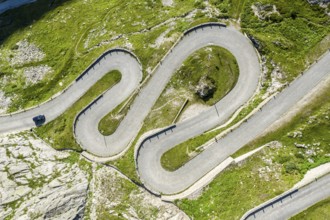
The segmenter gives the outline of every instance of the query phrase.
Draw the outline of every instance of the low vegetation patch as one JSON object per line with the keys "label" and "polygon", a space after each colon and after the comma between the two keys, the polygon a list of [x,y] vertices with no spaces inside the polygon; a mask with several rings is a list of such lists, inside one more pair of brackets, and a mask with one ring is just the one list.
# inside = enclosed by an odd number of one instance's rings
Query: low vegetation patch
{"label": "low vegetation patch", "polygon": [[[241,24],[242,30],[252,37],[253,42],[259,51],[280,66],[285,75],[281,81],[289,82],[306,69],[308,65],[312,62],[328,49],[328,47],[319,48],[318,44],[330,33],[330,17],[326,13],[328,9],[325,7],[320,7],[318,4],[314,5],[310,5],[307,0],[288,1],[282,0],[277,1],[271,0],[262,0],[257,2],[252,0],[246,0],[244,9],[241,16]],[[311,50],[313,54],[319,54],[316,56],[309,56]]]}
{"label": "low vegetation patch", "polygon": [[104,117],[99,123],[98,126],[100,133],[106,136],[113,134],[116,130],[120,123],[125,117],[133,101],[136,96],[136,93],[135,93],[125,101],[119,105],[105,116]]}
{"label": "low vegetation patch", "polygon": [[[241,165],[235,165],[223,172],[205,188],[200,196],[194,199],[186,199],[176,202],[177,205],[191,217],[195,219],[238,219],[249,209],[285,191],[285,190],[291,186],[287,183],[287,179],[299,180],[299,176],[295,175],[281,175],[281,167],[272,168],[268,173],[264,174],[263,171],[267,165],[262,159],[262,157],[271,153],[272,150],[275,155],[275,150],[268,149],[264,152],[259,153]],[[280,175],[280,179],[276,178]],[[266,177],[268,181],[265,181]]]}
{"label": "low vegetation patch", "polygon": [[[309,102],[308,106],[306,106],[294,117],[288,123],[284,124],[279,128],[274,131],[267,133],[243,147],[234,154],[233,153],[233,157],[237,157],[256,148],[261,145],[276,140],[292,145],[297,145],[299,150],[300,143],[307,147],[319,145],[326,149],[322,149],[330,152],[330,147],[329,143],[330,139],[330,119],[330,85],[327,85],[325,89],[320,94],[315,96],[312,101]],[[303,145],[300,149],[304,149]]]}
{"label": "low vegetation patch", "polygon": [[119,71],[115,70],[110,72],[105,75],[95,84],[75,103],[68,109],[64,113],[54,120],[42,126],[35,129],[35,132],[41,137],[49,143],[56,149],[68,149],[81,150],[80,146],[76,142],[73,133],[73,123],[76,116],[79,112],[107,89],[120,81],[121,75]]}
{"label": "low vegetation patch", "polygon": [[90,184],[90,197],[88,200],[87,204],[89,211],[84,217],[87,219],[102,219],[106,220],[111,219],[161,219],[165,216],[168,218],[173,218],[173,216],[180,218],[186,215],[174,205],[170,203],[163,202],[160,198],[155,197],[140,188],[130,181],[125,177],[117,172],[113,169],[105,166],[100,166],[95,170],[93,170],[94,176]]}

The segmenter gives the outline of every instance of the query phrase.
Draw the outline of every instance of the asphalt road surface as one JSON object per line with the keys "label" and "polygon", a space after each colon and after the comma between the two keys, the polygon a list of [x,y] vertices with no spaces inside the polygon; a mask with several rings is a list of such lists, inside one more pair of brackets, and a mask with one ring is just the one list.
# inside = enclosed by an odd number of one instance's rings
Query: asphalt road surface
{"label": "asphalt road surface", "polygon": [[176,171],[168,172],[161,167],[160,160],[162,154],[181,142],[223,123],[242,105],[254,94],[260,74],[260,66],[257,54],[249,40],[236,30],[214,25],[197,29],[184,36],[181,40],[164,59],[147,84],[143,87],[134,101],[128,113],[114,134],[106,137],[102,136],[98,131],[97,126],[101,118],[129,96],[138,87],[142,77],[141,67],[138,61],[127,52],[118,52],[107,55],[85,76],[80,80],[74,83],[62,94],[56,98],[36,108],[10,116],[0,116],[0,133],[28,129],[35,126],[31,118],[39,114],[45,114],[47,121],[53,120],[67,109],[107,72],[117,69],[123,74],[120,82],[104,94],[104,97],[100,100],[77,119],[75,133],[77,140],[84,149],[98,156],[104,157],[116,155],[124,150],[132,139],[136,136],[145,118],[175,71],[190,54],[199,49],[208,45],[217,45],[228,49],[236,58],[240,71],[238,82],[231,92],[215,105],[195,117],[178,124],[173,132],[161,135],[144,144],[140,149],[137,158],[137,168],[141,179],[147,187],[153,191],[169,194],[177,193],[186,189],[233,153],[250,141],[254,139],[298,102],[305,95],[313,89],[321,81],[330,75],[330,53],[327,54],[300,77],[291,84],[245,123]]}
{"label": "asphalt road surface", "polygon": [[[140,176],[147,187],[156,192],[160,192],[166,194],[173,194],[183,191],[243,146],[257,137],[273,123],[289,110],[321,81],[330,75],[330,54],[328,53],[300,77],[293,82],[285,89],[273,99],[266,104],[262,109],[252,116],[249,120],[217,142],[210,146],[203,152],[174,172],[169,172],[163,169],[160,163],[160,159],[162,154],[177,144],[183,141],[184,137],[194,131],[194,127],[205,126],[204,122],[200,124],[194,124],[195,118],[190,120],[186,123],[178,124],[171,134],[163,135],[153,139],[142,146],[139,152],[137,159],[138,169]],[[213,121],[216,121],[216,115],[214,114]],[[225,104],[223,108],[228,108]],[[224,111],[222,109],[218,112]]]}
{"label": "asphalt road surface", "polygon": [[[281,220],[288,219],[320,201],[326,199],[330,197],[330,174],[329,174],[301,188],[295,193],[290,197],[285,198],[280,202],[275,203],[273,206],[269,206],[262,211],[257,212],[253,217],[253,215],[245,219],[252,220],[265,220],[263,219]],[[272,201],[271,199],[270,201],[265,203],[264,205]]]}
{"label": "asphalt road surface", "polygon": [[[92,153],[98,156],[113,156],[123,151],[137,134],[142,125],[144,119],[150,111],[152,107],[170,79],[172,75],[181,65],[186,58],[195,51],[203,47],[210,45],[216,45],[221,46],[231,51],[236,58],[240,69],[240,75],[237,83],[234,89],[223,99],[216,106],[220,115],[218,116],[215,107],[210,108],[209,110],[195,118],[179,125],[178,129],[179,135],[175,141],[177,142],[199,134],[211,128],[224,121],[238,108],[248,100],[253,94],[257,86],[260,69],[257,55],[253,47],[247,38],[239,32],[235,30],[218,26],[213,26],[198,29],[182,39],[165,58],[146,86],[141,91],[135,100],[126,116],[121,123],[114,134],[105,137],[98,132],[98,122],[112,109],[121,102],[113,103],[112,99],[123,93],[122,89],[114,90],[111,89],[106,99],[102,99],[88,111],[80,117],[76,127],[75,133],[78,140],[82,147]],[[166,143],[172,143],[171,141]]]}
{"label": "asphalt road surface", "polygon": [[[93,68],[80,80],[75,82],[63,93],[50,101],[43,104],[38,107],[19,113],[8,116],[0,116],[0,133],[9,133],[9,132],[26,130],[35,127],[35,125],[32,118],[40,114],[44,114],[46,118],[46,122],[53,120],[61,114],[72,105],[93,85],[107,73],[112,70],[118,69],[122,75],[121,82],[112,88],[118,92],[118,87],[123,89],[118,93],[125,93],[128,98],[129,94],[126,93],[132,92],[138,85],[142,77],[142,73],[139,62],[127,52],[122,52],[114,52],[107,55]],[[117,97],[122,95],[115,94],[114,102],[116,101]]]}

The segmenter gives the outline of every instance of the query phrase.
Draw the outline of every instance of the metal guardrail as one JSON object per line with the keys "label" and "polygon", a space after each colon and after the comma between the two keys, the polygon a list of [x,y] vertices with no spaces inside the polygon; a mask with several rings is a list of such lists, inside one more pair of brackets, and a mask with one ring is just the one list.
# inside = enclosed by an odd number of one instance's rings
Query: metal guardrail
{"label": "metal guardrail", "polygon": [[140,61],[137,58],[131,51],[121,48],[113,48],[115,49],[111,49],[105,52],[101,55],[90,65],[77,77],[75,81],[77,82],[78,81],[81,79],[95,66],[106,56],[112,53],[115,53],[122,52],[130,54],[131,56],[138,60],[139,64],[141,65]]}
{"label": "metal guardrail", "polygon": [[137,148],[136,152],[135,153],[135,164],[136,172],[138,176],[142,182],[142,184],[139,183],[138,185],[139,185],[148,191],[148,192],[161,198],[161,193],[152,190],[147,187],[141,178],[138,171],[138,161],[137,157],[139,156],[139,153],[145,142],[164,133],[165,133],[170,130],[172,131],[172,129],[176,128],[176,125],[174,124],[159,131],[144,138],[141,142]]}
{"label": "metal guardrail", "polygon": [[[95,65],[103,58],[107,55],[111,54],[112,53],[116,53],[120,52],[129,54],[129,55],[135,59],[136,59],[140,66],[141,67],[142,65],[140,61],[134,53],[130,51],[123,48],[113,48],[108,50],[101,55],[90,65],[83,71],[69,87],[71,86],[78,81],[83,78],[83,76],[87,74],[90,69]],[[76,130],[76,126],[78,119],[82,114],[99,100],[103,97],[104,94],[112,88],[112,86],[105,91],[98,97],[94,100],[87,106],[75,116],[73,124],[72,130],[76,143],[81,146],[81,144],[77,140],[75,130]]]}
{"label": "metal guardrail", "polygon": [[[93,61],[93,63],[86,68],[76,79],[69,84],[66,88],[56,95],[41,103],[31,107],[14,112],[5,114],[1,114],[0,117],[6,117],[18,114],[30,110],[39,108],[40,106],[49,102],[57,98],[71,88],[71,86],[72,86],[86,75],[90,69],[96,65],[99,61],[107,55],[112,53],[114,52],[118,53],[119,52],[127,53],[128,54],[135,59],[136,59],[140,66],[141,67],[142,65],[140,61],[134,53],[126,49],[122,48],[113,48],[108,50],[101,55],[97,59]],[[79,97],[79,98],[83,96],[83,95]]]}
{"label": "metal guardrail", "polygon": [[298,192],[298,189],[296,189],[283,195],[271,201],[266,204],[264,204],[254,210],[245,214],[241,219],[241,220],[245,220],[251,217],[252,216],[256,217],[255,216],[258,212],[262,211],[267,208],[267,207],[272,206],[277,203],[282,201],[284,199],[290,196],[291,198],[292,194],[294,194]]}
{"label": "metal guardrail", "polygon": [[214,26],[221,28],[219,27],[222,27],[226,28],[227,26],[224,24],[216,22],[209,22],[207,23],[201,24],[191,28],[185,31],[183,34],[185,36],[194,31],[198,29],[203,29],[205,27],[211,27],[211,29],[213,25]]}
{"label": "metal guardrail", "polygon": [[165,128],[159,131],[144,138],[141,143],[137,150],[136,154],[138,157],[139,153],[139,152],[142,147],[146,141],[151,140],[151,139],[160,135],[164,133],[165,133],[170,130],[172,131],[172,129],[176,128],[176,125],[172,125],[170,126]]}
{"label": "metal guardrail", "polygon": [[143,140],[140,145],[140,146],[144,146],[143,145],[146,141],[151,140],[151,139],[160,135],[167,132],[168,131],[173,129],[176,128],[176,125],[172,125],[159,131],[155,133],[150,135]]}
{"label": "metal guardrail", "polygon": [[82,110],[78,113],[74,120],[73,129],[73,133],[75,134],[76,125],[78,121],[78,118],[83,114],[95,104],[102,98],[103,98],[103,94],[102,94],[94,100],[89,104]]}

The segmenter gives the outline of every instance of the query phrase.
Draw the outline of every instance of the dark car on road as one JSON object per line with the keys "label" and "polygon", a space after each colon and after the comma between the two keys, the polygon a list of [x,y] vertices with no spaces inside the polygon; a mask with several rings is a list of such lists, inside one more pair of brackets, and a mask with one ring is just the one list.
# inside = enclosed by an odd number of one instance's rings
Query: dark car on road
{"label": "dark car on road", "polygon": [[34,117],[33,116],[33,121],[34,121],[36,126],[38,127],[45,123],[46,119],[44,115],[39,115]]}

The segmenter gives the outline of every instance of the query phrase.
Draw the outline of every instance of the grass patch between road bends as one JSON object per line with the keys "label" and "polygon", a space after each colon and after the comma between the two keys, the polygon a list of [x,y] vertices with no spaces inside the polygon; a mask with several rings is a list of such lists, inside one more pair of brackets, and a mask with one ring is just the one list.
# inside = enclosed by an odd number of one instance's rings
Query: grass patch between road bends
{"label": "grass patch between road bends", "polygon": [[121,78],[121,73],[117,70],[113,70],[115,71],[111,71],[105,75],[95,84],[77,101],[68,109],[61,115],[54,120],[42,126],[35,129],[36,133],[42,138],[52,145],[56,149],[68,149],[81,150],[80,146],[76,143],[73,132],[73,123],[76,116],[81,110],[110,87],[119,82]]}
{"label": "grass patch between road bends", "polygon": [[212,131],[206,132],[200,135],[187,140],[177,145],[166,152],[162,155],[161,159],[161,163],[163,168],[169,171],[175,171],[186,163],[206,149],[202,146],[215,137],[220,134],[227,129],[228,129],[238,123],[242,120],[247,116],[263,101],[261,97],[262,93],[260,93],[247,104],[232,121],[232,122],[224,127]]}
{"label": "grass patch between road bends", "polygon": [[[239,75],[238,66],[235,57],[227,50],[223,48],[215,46],[209,46],[196,51],[190,55],[184,62],[178,71],[174,74],[166,88],[164,91],[173,89],[175,90],[184,89],[188,92],[195,94],[191,103],[200,102],[203,104],[212,105],[219,101],[223,97],[235,86]],[[196,87],[201,84],[213,84],[215,90],[207,96],[202,98],[196,95]]]}
{"label": "grass patch between road bends", "polygon": [[[167,85],[146,118],[144,122],[143,130],[146,131],[172,124],[179,111],[186,100],[190,100],[183,110],[183,111],[193,104],[207,105],[212,105],[218,101],[228,93],[235,85],[237,81],[239,73],[236,60],[232,54],[228,51],[226,49],[215,46],[209,46],[196,51],[186,59],[178,71],[174,73]],[[206,83],[201,81],[208,81],[214,89],[210,95],[203,100],[196,93],[196,89],[198,84]]]}
{"label": "grass patch between road bends", "polygon": [[[173,76],[161,95],[156,102],[151,111],[144,121],[144,129],[149,130],[170,125],[173,121],[183,104],[188,99],[189,101],[187,106],[198,103],[207,105],[211,105],[217,102],[231,90],[235,85],[239,76],[238,66],[236,60],[230,52],[225,49],[215,46],[211,46],[200,49],[189,56],[182,66]],[[115,132],[121,121],[127,113],[130,105],[134,99],[133,97],[106,115],[99,123],[99,131],[104,135],[110,135]],[[204,100],[199,97],[195,94],[195,89],[202,77],[207,78],[214,87],[214,90],[211,95]]]}
{"label": "grass patch between road bends", "polygon": [[[261,151],[239,164],[232,166],[218,175],[211,184],[204,189],[200,196],[192,200],[186,199],[177,202],[177,205],[190,216],[196,219],[238,219],[248,210],[290,189],[293,185],[299,181],[308,170],[330,161],[330,120],[330,84],[313,99],[312,103],[302,109],[292,120],[275,131],[251,143],[234,155],[236,157],[265,144],[270,145]],[[278,141],[281,145],[273,145],[269,143],[273,141]]]}
{"label": "grass patch between road bends", "polygon": [[319,202],[300,213],[289,219],[291,220],[295,220],[308,219],[313,220],[329,219],[330,217],[330,198],[329,198]]}
{"label": "grass patch between road bends", "polygon": [[102,118],[98,125],[98,129],[102,135],[108,136],[114,133],[118,127],[120,123],[125,117],[130,108],[130,106],[134,100],[137,94],[138,93],[134,93],[133,95],[129,97],[126,101],[123,102],[105,116]]}

